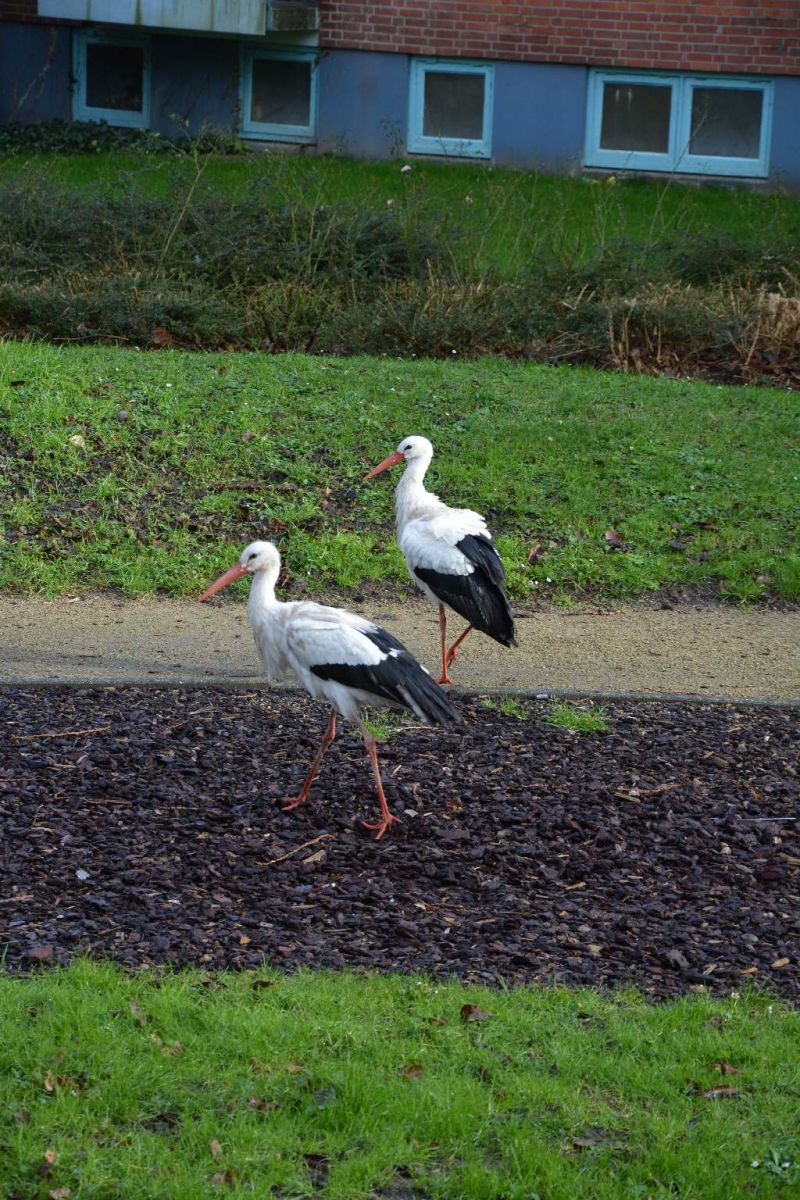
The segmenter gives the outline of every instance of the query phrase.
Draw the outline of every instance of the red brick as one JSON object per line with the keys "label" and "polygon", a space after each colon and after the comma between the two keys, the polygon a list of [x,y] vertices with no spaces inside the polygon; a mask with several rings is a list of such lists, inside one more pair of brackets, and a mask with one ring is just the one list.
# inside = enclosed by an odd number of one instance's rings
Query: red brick
{"label": "red brick", "polygon": [[[434,54],[445,57],[471,56],[532,61],[606,63],[612,58],[615,65],[720,70],[723,65],[740,70],[749,63],[768,73],[800,74],[800,3],[796,0],[732,0],[716,3],[697,0],[526,0],[432,0],[424,5],[418,0],[321,0],[321,44],[327,48],[346,47]],[[0,0],[0,18],[11,8],[31,7],[29,0]]]}

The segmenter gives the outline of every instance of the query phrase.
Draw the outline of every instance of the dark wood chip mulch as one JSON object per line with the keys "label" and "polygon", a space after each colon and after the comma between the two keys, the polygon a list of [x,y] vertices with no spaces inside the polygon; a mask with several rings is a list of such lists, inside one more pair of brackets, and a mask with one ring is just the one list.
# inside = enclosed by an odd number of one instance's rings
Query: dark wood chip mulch
{"label": "dark wood chip mulch", "polygon": [[110,956],[129,967],[165,963],[217,968],[273,964],[433,971],[483,982],[551,981],[599,986],[633,983],[655,998],[702,986],[723,994],[752,982],[790,998],[800,994],[800,803],[798,711],[651,703],[608,706],[609,733],[575,734],[546,724],[547,704],[528,703],[529,720],[485,708],[479,698],[458,698],[466,723],[451,732],[406,726],[380,746],[389,805],[404,819],[378,843],[359,824],[377,813],[369,767],[358,737],[349,731],[336,739],[306,806],[284,815],[279,802],[298,791],[326,721],[326,712],[295,693],[89,688],[57,690],[15,689],[0,693],[5,749],[0,768],[0,938],[11,971],[62,962],[78,951]]}

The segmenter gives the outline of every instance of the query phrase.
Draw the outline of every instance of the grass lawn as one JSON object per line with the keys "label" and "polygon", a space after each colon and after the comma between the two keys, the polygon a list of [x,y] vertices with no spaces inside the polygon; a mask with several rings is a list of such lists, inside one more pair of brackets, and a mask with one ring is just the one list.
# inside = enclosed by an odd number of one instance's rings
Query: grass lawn
{"label": "grass lawn", "polygon": [[627,992],[609,996],[551,988],[492,991],[420,978],[322,974],[124,975],[108,966],[80,962],[24,981],[0,977],[0,1139],[3,1151],[0,1188],[10,1198],[247,1196],[472,1200],[602,1200],[613,1198],[725,1200],[740,1196],[790,1199],[800,1186],[798,1014],[769,998],[746,995],[713,1002],[704,993],[656,1007]]}
{"label": "grass lawn", "polygon": [[6,499],[0,514],[6,545],[0,564],[0,587],[52,595],[114,587],[131,596],[156,592],[194,596],[255,536],[279,541],[293,582],[306,581],[310,594],[358,590],[366,580],[405,581],[405,568],[392,536],[392,484],[387,476],[363,485],[362,475],[412,432],[430,436],[438,450],[428,481],[450,502],[484,511],[501,543],[516,600],[638,597],[675,582],[746,601],[772,595],[800,601],[797,531],[800,521],[800,417],[795,396],[773,389],[733,388],[572,368],[550,368],[486,359],[473,363],[163,352],[8,343],[0,346],[0,482]]}
{"label": "grass lawn", "polygon": [[109,153],[95,154],[46,154],[0,157],[0,182],[36,189],[47,183],[101,195],[120,194],[134,187],[147,195],[161,198],[182,197],[194,183],[198,166],[203,167],[195,196],[259,197],[261,201],[315,207],[347,202],[380,212],[389,205],[410,208],[418,222],[447,213],[457,234],[452,249],[470,271],[494,269],[511,276],[533,267],[541,254],[579,260],[614,239],[650,243],[669,234],[715,230],[753,244],[784,244],[800,237],[800,203],[783,193],[759,194],[748,190],[637,180],[570,178],[466,164],[414,163],[411,170],[401,174],[402,160],[369,163],[339,158],[252,154],[235,157]]}

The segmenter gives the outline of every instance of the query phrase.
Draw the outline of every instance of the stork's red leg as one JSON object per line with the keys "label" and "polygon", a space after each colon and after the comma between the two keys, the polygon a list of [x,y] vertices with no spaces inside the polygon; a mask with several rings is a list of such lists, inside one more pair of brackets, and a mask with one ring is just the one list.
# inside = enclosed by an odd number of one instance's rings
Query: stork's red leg
{"label": "stork's red leg", "polygon": [[328,725],[318,752],[311,765],[307,776],[300,793],[296,798],[286,798],[287,802],[283,805],[283,811],[290,811],[297,807],[305,801],[316,775],[325,752],[335,738],[336,730],[336,711],[332,709]]}
{"label": "stork's red leg", "polygon": [[469,624],[463,632],[450,648],[447,654],[446,662],[448,667],[452,663],[461,644],[472,630],[473,626]]}
{"label": "stork's red leg", "polygon": [[453,683],[448,673],[448,658],[446,642],[446,614],[445,605],[439,604],[439,616],[441,643],[442,669],[441,677],[436,682],[440,685]]}
{"label": "stork's red leg", "polygon": [[365,747],[371,760],[381,811],[381,819],[378,823],[361,822],[365,828],[377,830],[376,840],[380,839],[393,822],[399,822],[400,818],[390,813],[383,789],[377,755],[375,738],[369,732],[359,719],[358,725],[361,731]]}

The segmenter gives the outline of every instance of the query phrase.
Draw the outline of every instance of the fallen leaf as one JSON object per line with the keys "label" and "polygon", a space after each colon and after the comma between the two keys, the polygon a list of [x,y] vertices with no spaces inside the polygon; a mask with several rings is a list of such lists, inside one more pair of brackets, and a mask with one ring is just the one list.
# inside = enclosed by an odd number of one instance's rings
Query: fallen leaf
{"label": "fallen leaf", "polygon": [[67,1200],[72,1194],[71,1189],[64,1187],[51,1190],[48,1194],[48,1200]]}
{"label": "fallen leaf", "polygon": [[247,443],[253,440],[256,436],[252,431],[247,431],[241,435],[241,442]]}
{"label": "fallen leaf", "polygon": [[724,1075],[737,1075],[741,1073],[739,1068],[736,1067],[724,1060],[723,1060],[710,1063],[710,1068],[718,1071]]}
{"label": "fallen leaf", "polygon": [[630,548],[620,533],[612,527],[604,532],[604,538],[610,550],[628,551]]}
{"label": "fallen leaf", "polygon": [[80,449],[84,449],[86,446],[86,441],[81,435],[77,434],[69,437],[68,442],[73,446]]}
{"label": "fallen leaf", "polygon": [[230,1187],[234,1185],[235,1173],[230,1169],[228,1169],[223,1172],[218,1172],[213,1175],[211,1179],[211,1183],[216,1186],[224,1185]]}
{"label": "fallen leaf", "polygon": [[325,861],[327,857],[327,850],[322,849],[300,861],[305,866],[319,864]]}
{"label": "fallen leaf", "polygon": [[215,1160],[219,1160],[222,1154],[222,1148],[220,1142],[215,1138],[209,1142],[209,1150],[212,1156]]}
{"label": "fallen leaf", "polygon": [[416,1063],[412,1063],[403,1068],[399,1073],[400,1076],[406,1078],[417,1078],[421,1077],[424,1071],[422,1064]]}
{"label": "fallen leaf", "polygon": [[151,1019],[148,1015],[144,1013],[137,1001],[135,1000],[130,1002],[130,1010],[137,1024],[143,1028]]}
{"label": "fallen leaf", "polygon": [[44,1088],[49,1093],[54,1093],[56,1085],[56,1080],[52,1073],[53,1072],[48,1072],[44,1080]]}
{"label": "fallen leaf", "polygon": [[161,1046],[161,1054],[168,1056],[177,1056],[183,1053],[183,1045],[178,1041],[174,1041],[172,1044],[166,1044]]}
{"label": "fallen leaf", "polygon": [[477,1006],[473,1004],[464,1004],[460,1010],[460,1014],[462,1022],[466,1023],[479,1021],[487,1019],[493,1016],[492,1012],[482,1010]]}
{"label": "fallen leaf", "polygon": [[253,989],[267,989],[275,986],[275,981],[257,978],[253,980],[251,985]]}
{"label": "fallen leaf", "polygon": [[25,957],[39,961],[49,961],[52,959],[54,950],[52,944],[46,944],[32,949],[25,952]]}
{"label": "fallen leaf", "polygon": [[738,1089],[730,1085],[721,1085],[702,1092],[703,1097],[710,1100],[723,1099],[733,1099],[741,1094]]}
{"label": "fallen leaf", "polygon": [[43,1155],[45,1162],[51,1165],[55,1165],[58,1160],[58,1154],[56,1150],[51,1148],[48,1148]]}
{"label": "fallen leaf", "polygon": [[154,328],[152,332],[152,340],[154,345],[161,347],[169,347],[174,345],[175,339],[173,335],[164,327],[159,326]]}
{"label": "fallen leaf", "polygon": [[252,939],[246,934],[242,934],[239,939],[239,945],[246,945],[250,944]]}
{"label": "fallen leaf", "polygon": [[281,1103],[276,1101],[268,1101],[260,1097],[254,1096],[247,1099],[247,1106],[255,1110],[271,1112],[283,1107]]}
{"label": "fallen leaf", "polygon": [[305,1073],[305,1067],[301,1064],[294,1063],[290,1063],[286,1065],[285,1069],[288,1073],[293,1074],[298,1074]]}
{"label": "fallen leaf", "polygon": [[527,556],[527,560],[529,564],[534,565],[544,554],[544,550],[540,543],[537,543],[529,549]]}
{"label": "fallen leaf", "polygon": [[773,969],[778,969],[782,968],[790,963],[790,957],[782,957],[770,963]]}

